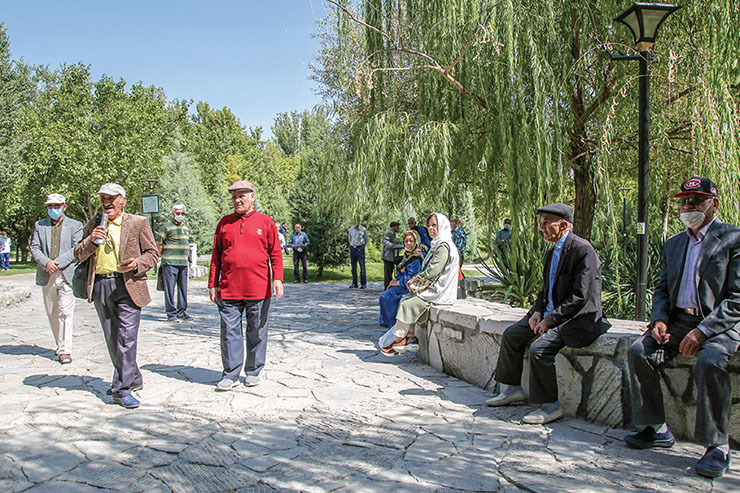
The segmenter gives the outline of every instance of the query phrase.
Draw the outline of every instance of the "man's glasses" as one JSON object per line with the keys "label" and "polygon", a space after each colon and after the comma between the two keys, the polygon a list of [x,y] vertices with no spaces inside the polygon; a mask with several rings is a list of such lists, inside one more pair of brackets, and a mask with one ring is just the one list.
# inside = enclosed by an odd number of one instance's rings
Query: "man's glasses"
{"label": "man's glasses", "polygon": [[695,207],[698,206],[711,199],[711,197],[704,198],[698,197],[691,197],[689,198],[683,198],[679,199],[677,203],[681,207],[685,206],[687,203]]}

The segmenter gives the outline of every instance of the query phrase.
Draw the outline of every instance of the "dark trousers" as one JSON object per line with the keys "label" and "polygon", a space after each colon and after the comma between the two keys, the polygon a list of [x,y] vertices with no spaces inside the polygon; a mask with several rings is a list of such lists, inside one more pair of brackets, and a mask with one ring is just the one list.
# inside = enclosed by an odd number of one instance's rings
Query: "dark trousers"
{"label": "dark trousers", "polygon": [[384,289],[386,289],[391,281],[393,280],[393,276],[395,268],[395,264],[393,261],[389,261],[384,259],[383,261],[384,265]]}
{"label": "dark trousers", "polygon": [[305,282],[308,278],[307,271],[307,254],[306,250],[299,252],[294,249],[293,254],[294,276],[295,281],[297,282],[301,280],[299,273],[299,264],[302,264],[303,272],[303,279]]}
{"label": "dark trousers", "polygon": [[131,387],[143,385],[143,378],[136,362],[137,350],[137,340],[141,314],[141,308],[134,304],[125,287],[123,277],[96,280],[93,287],[93,301],[103,330],[108,351],[115,370],[111,386],[112,395],[116,397],[123,397],[131,393]]}
{"label": "dark trousers", "polygon": [[527,346],[531,342],[529,349],[529,401],[533,404],[538,404],[554,402],[558,400],[558,392],[555,365],[555,356],[565,345],[560,336],[558,327],[550,328],[544,335],[537,337],[528,324],[528,316],[513,325],[508,327],[503,334],[495,375],[495,381],[509,385],[521,385],[521,379],[523,371],[523,361]]}
{"label": "dark trousers", "polygon": [[[693,373],[697,388],[696,420],[695,425],[695,440],[707,446],[728,444],[732,398],[732,386],[730,376],[726,368],[728,360],[740,346],[740,336],[734,332],[727,332],[708,338],[702,346],[693,369]],[[665,422],[665,413],[660,378],[660,367],[654,359],[659,346],[648,331],[628,349],[628,359],[630,372],[632,403],[635,424],[642,425],[659,424]],[[669,320],[668,331],[671,335],[669,342],[664,347],[664,361],[668,362],[679,354],[679,346],[686,334],[695,328],[701,322],[701,318],[678,312]]]}
{"label": "dark trousers", "polygon": [[257,376],[265,365],[268,330],[268,317],[271,298],[267,298],[263,300],[219,300],[218,304],[220,319],[220,336],[223,370],[222,377],[237,381],[244,365],[244,340],[242,326],[242,318],[245,312],[247,325],[246,338],[247,355],[245,373],[251,376]]}
{"label": "dark trousers", "polygon": [[[168,319],[174,319],[185,315],[187,308],[187,294],[188,272],[188,266],[174,266],[166,264],[162,266],[162,277],[164,288],[164,293],[166,312]],[[177,304],[175,307],[175,289],[177,286]]]}
{"label": "dark trousers", "polygon": [[359,247],[350,247],[350,253],[352,277],[352,285],[357,286],[357,265],[359,262],[360,268],[360,280],[361,286],[366,286],[367,282],[366,276],[365,259],[365,248],[364,245]]}

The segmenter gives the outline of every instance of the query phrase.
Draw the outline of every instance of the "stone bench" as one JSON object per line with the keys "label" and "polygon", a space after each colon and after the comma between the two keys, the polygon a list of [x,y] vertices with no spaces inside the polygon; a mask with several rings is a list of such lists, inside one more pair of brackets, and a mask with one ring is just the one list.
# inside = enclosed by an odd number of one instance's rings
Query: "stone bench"
{"label": "stone bench", "polygon": [[[610,319],[613,327],[590,346],[578,349],[564,348],[556,358],[557,375],[560,398],[566,415],[574,416],[611,427],[631,427],[633,423],[627,357],[627,349],[644,330],[645,323]],[[437,369],[490,391],[495,390],[494,372],[497,361],[502,334],[507,327],[524,316],[527,310],[474,298],[457,301],[454,306],[432,308],[426,325],[417,325],[416,332],[420,342],[419,356],[426,362]],[[662,370],[662,384],[667,420],[674,434],[683,438],[692,439],[695,415],[696,391],[691,369],[695,359],[680,355]],[[731,440],[737,445],[740,439],[740,355],[736,354],[730,361],[729,368],[732,374],[734,403],[731,421]],[[527,391],[528,371],[526,363],[522,383]]]}

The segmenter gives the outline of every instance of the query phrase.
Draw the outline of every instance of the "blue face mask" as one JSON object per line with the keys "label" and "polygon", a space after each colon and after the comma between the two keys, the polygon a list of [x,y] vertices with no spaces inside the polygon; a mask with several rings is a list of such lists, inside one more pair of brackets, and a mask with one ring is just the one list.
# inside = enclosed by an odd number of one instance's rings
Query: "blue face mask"
{"label": "blue face mask", "polygon": [[50,208],[46,210],[50,218],[55,221],[61,218],[63,214],[63,209]]}

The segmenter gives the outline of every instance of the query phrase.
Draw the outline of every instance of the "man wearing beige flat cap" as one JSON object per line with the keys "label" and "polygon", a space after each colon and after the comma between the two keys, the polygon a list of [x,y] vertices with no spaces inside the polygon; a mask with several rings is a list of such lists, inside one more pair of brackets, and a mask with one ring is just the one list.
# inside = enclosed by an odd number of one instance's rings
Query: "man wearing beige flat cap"
{"label": "man wearing beige flat cap", "polygon": [[113,397],[113,402],[127,408],[139,407],[139,401],[130,393],[143,387],[143,379],[136,362],[137,342],[142,307],[151,301],[146,281],[146,272],[156,264],[159,254],[148,220],[143,217],[125,213],[126,192],[119,184],[105,183],[98,191],[103,213],[94,217],[85,226],[83,234],[84,238],[75,248],[75,254],[80,262],[90,259],[87,287],[88,301],[93,301],[103,329],[108,350],[115,369],[110,391]]}
{"label": "man wearing beige flat cap", "polygon": [[82,238],[82,223],[66,216],[66,198],[60,194],[55,193],[47,196],[45,203],[48,216],[36,222],[30,248],[33,259],[37,262],[36,284],[42,287],[43,300],[49,322],[55,341],[57,355],[61,364],[71,363],[71,356],[75,299],[71,286],[75,269],[78,263],[74,255],[74,247]]}
{"label": "man wearing beige flat cap", "polygon": [[[254,207],[255,194],[253,184],[244,180],[233,183],[228,189],[231,194],[234,213],[222,217],[216,229],[208,284],[211,301],[218,305],[220,320],[220,337],[223,371],[221,380],[215,388],[220,391],[229,391],[238,383],[242,368],[246,374],[245,383],[248,387],[260,384],[260,373],[265,365],[268,329],[268,318],[271,299],[273,293],[278,301],[283,295],[283,258],[277,228],[271,216],[257,212]],[[242,319],[246,316],[247,325],[246,336],[246,362]]]}

